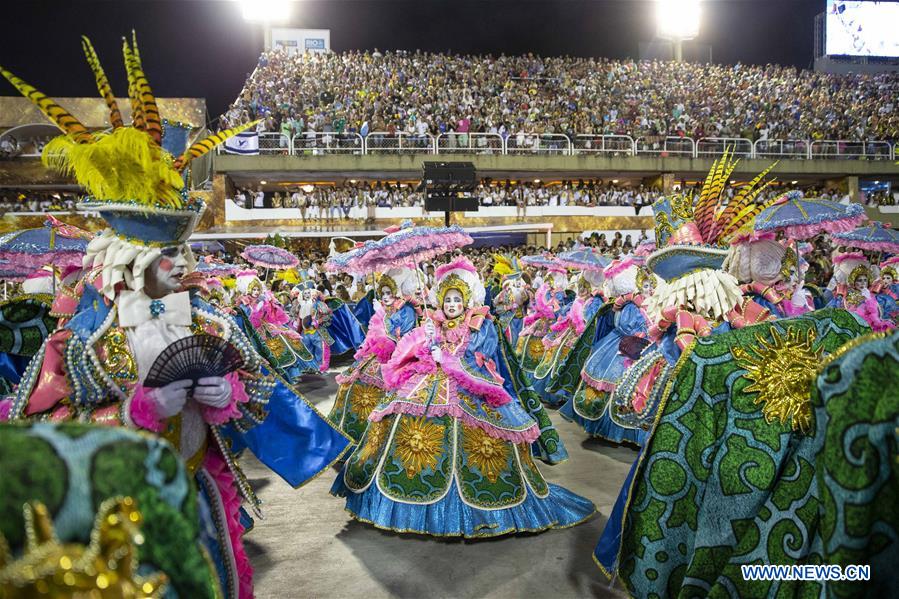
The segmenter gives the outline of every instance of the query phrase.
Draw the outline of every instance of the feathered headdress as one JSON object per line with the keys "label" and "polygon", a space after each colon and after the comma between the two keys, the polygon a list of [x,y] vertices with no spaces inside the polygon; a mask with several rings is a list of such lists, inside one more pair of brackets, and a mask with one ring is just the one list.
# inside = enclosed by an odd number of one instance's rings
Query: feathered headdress
{"label": "feathered headdress", "polygon": [[457,289],[462,295],[466,307],[473,307],[482,305],[485,299],[486,293],[484,286],[478,274],[477,270],[467,258],[460,257],[437,268],[435,273],[436,283],[430,294],[430,300],[432,304],[442,308],[444,298],[449,289]]}
{"label": "feathered headdress", "polygon": [[112,132],[92,132],[67,111],[31,85],[0,66],[0,73],[65,133],[51,140],[43,149],[42,160],[45,165],[74,178],[87,191],[89,198],[83,207],[101,212],[116,234],[130,241],[153,244],[168,244],[185,241],[198,221],[204,207],[202,202],[188,197],[183,174],[192,159],[202,156],[227,139],[254,125],[250,123],[208,137],[191,145],[181,156],[175,157],[162,148],[163,129],[156,100],[144,72],[134,33],[131,42],[123,38],[123,51],[131,110],[131,127],[126,126],[104,70],[89,39],[82,36],[82,46],[101,95],[106,102],[110,115]]}
{"label": "feathered headdress", "polygon": [[648,310],[655,315],[670,304],[685,305],[707,317],[720,319],[742,300],[742,295],[736,277],[721,270],[731,240],[742,230],[750,226],[754,218],[769,204],[756,202],[760,193],[775,180],[765,178],[777,163],[771,165],[752,180],[738,189],[731,199],[726,194],[730,178],[738,163],[732,156],[729,149],[714,163],[697,197],[681,194],[660,199],[653,206],[658,250],[648,256],[646,266],[664,280],[648,303]]}

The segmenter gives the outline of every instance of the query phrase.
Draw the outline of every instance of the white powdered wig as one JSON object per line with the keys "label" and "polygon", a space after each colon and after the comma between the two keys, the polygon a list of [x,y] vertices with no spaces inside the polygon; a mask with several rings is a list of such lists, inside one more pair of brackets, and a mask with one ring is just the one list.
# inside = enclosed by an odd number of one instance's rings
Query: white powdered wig
{"label": "white powdered wig", "polygon": [[616,297],[637,291],[636,284],[636,278],[638,270],[638,265],[634,263],[617,272],[614,275],[605,277],[604,290],[607,297]]}
{"label": "white powdered wig", "polygon": [[476,270],[466,258],[458,258],[452,262],[437,268],[435,285],[431,289],[429,293],[429,301],[439,309],[443,309],[437,300],[446,279],[452,276],[456,276],[468,287],[469,297],[467,308],[475,307],[483,305],[486,297],[486,290]]}
{"label": "white powdered wig", "polygon": [[547,280],[552,281],[552,286],[555,288],[559,288],[564,289],[568,287],[569,283],[567,275],[561,272],[548,272],[544,280],[547,281]]}
{"label": "white powdered wig", "polygon": [[670,283],[660,282],[652,296],[648,300],[645,307],[652,320],[658,322],[664,309],[671,306],[681,306],[708,319],[719,320],[739,304],[743,298],[738,281],[730,274],[720,270],[704,269],[693,273],[685,275]]}
{"label": "white powdered wig", "polygon": [[595,288],[602,288],[604,281],[604,277],[601,271],[584,271],[581,276],[589,283]]}
{"label": "white powdered wig", "polygon": [[408,298],[413,296],[419,287],[419,282],[417,279],[417,271],[409,268],[399,267],[388,269],[385,274],[393,279],[397,287],[398,293],[400,296]]}
{"label": "white powdered wig", "polygon": [[776,240],[762,239],[746,243],[740,243],[732,246],[723,264],[722,268],[734,276],[742,283],[758,282],[767,285],[771,285],[779,281],[782,277],[781,271],[783,259],[786,253],[786,248]]}
{"label": "white powdered wig", "polygon": [[[147,246],[132,243],[119,237],[111,230],[107,229],[89,242],[83,261],[84,270],[98,270],[102,277],[101,293],[111,300],[115,298],[115,286],[123,282],[127,288],[134,291],[140,291],[144,288],[146,270],[161,253],[164,248]],[[185,243],[183,251],[188,264],[187,272],[192,272],[197,264],[190,249]]]}

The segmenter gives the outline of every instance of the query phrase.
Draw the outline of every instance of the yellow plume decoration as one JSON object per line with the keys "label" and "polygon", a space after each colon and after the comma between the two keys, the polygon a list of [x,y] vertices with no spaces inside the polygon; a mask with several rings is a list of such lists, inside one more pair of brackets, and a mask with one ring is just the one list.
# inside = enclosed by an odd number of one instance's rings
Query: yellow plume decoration
{"label": "yellow plume decoration", "polygon": [[502,276],[508,275],[515,272],[511,260],[507,257],[501,254],[493,254],[494,263],[493,272]]}
{"label": "yellow plume decoration", "polygon": [[114,202],[136,202],[144,205],[178,209],[184,205],[179,191],[185,186],[181,176],[173,166],[171,156],[160,148],[147,132],[135,128],[123,127],[112,132],[93,134],[93,143],[78,143],[70,136],[61,136],[53,139],[44,148],[42,160],[45,165],[67,175],[72,175],[93,197]]}

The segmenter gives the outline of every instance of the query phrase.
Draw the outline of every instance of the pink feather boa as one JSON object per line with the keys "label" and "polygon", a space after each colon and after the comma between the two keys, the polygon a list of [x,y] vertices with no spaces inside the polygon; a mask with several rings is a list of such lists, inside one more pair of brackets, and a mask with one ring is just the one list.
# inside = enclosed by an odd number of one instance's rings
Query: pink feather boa
{"label": "pink feather boa", "polygon": [[386,313],[380,306],[370,320],[368,332],[363,343],[354,355],[354,359],[358,361],[373,355],[377,358],[380,363],[387,363],[396,347],[395,341],[389,337],[386,328]]}
{"label": "pink feather boa", "polygon": [[245,551],[242,539],[244,529],[240,522],[239,511],[241,504],[241,500],[236,488],[234,477],[224,460],[217,450],[207,451],[203,464],[203,468],[213,479],[219,491],[220,497],[225,515],[231,548],[235,561],[238,579],[238,599],[253,599],[253,569]]}
{"label": "pink feather boa", "polygon": [[[202,415],[205,422],[211,425],[221,425],[231,420],[240,418],[242,415],[237,406],[248,402],[249,400],[244,384],[240,379],[238,372],[230,372],[224,378],[229,382],[232,392],[231,401],[224,407],[220,408],[204,405],[200,406]],[[157,433],[163,432],[166,427],[166,419],[160,417],[157,411],[156,404],[150,393],[152,389],[139,385],[129,404],[129,413],[133,422],[139,427]]]}
{"label": "pink feather boa", "polygon": [[538,290],[531,305],[532,310],[524,318],[523,325],[526,327],[542,319],[555,320],[556,310],[554,306],[555,302],[552,294],[552,290],[545,282]]}
{"label": "pink feather boa", "polygon": [[569,328],[573,328],[577,335],[582,334],[586,328],[586,323],[584,317],[584,312],[585,304],[582,298],[577,298],[572,304],[566,316],[550,326],[550,330],[557,333],[562,332]]}
{"label": "pink feather boa", "polygon": [[165,420],[159,416],[156,408],[156,404],[150,395],[151,389],[142,386],[138,386],[129,406],[129,413],[132,421],[139,427],[156,433],[160,433],[164,431],[166,427]]}
{"label": "pink feather boa", "polygon": [[879,305],[873,295],[869,295],[862,303],[856,306],[847,306],[848,310],[852,311],[862,317],[871,327],[874,332],[880,332],[893,329],[895,325],[892,322],[881,319]]}
{"label": "pink feather boa", "polygon": [[[424,327],[418,327],[402,338],[398,344],[392,357],[382,368],[385,381],[389,388],[399,391],[413,376],[435,374],[438,369],[438,364],[433,359]],[[502,380],[487,381],[473,376],[465,370],[457,356],[444,351],[440,366],[452,381],[471,394],[481,397],[491,406],[499,407],[513,401],[511,397],[502,386]],[[466,342],[457,351],[463,356],[467,346]],[[438,338],[435,343],[440,342],[438,329]]]}

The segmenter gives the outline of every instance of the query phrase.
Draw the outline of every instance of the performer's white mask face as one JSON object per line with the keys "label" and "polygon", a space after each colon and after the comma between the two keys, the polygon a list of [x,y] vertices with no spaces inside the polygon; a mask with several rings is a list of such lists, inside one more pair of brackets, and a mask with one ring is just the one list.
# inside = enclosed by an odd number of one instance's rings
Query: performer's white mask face
{"label": "performer's white mask face", "polygon": [[175,291],[180,287],[182,277],[187,274],[188,262],[184,254],[184,246],[176,246],[163,249],[161,254],[149,266],[145,274],[145,293],[152,298],[159,298]]}
{"label": "performer's white mask face", "polygon": [[652,295],[654,289],[652,282],[648,281],[643,281],[642,288],[642,293],[644,296],[648,296]]}
{"label": "performer's white mask face", "polygon": [[868,279],[866,276],[862,275],[856,278],[855,284],[855,288],[860,291],[867,289],[868,285]]}
{"label": "performer's white mask face", "polygon": [[455,318],[461,315],[464,311],[463,297],[460,291],[455,289],[451,289],[445,294],[442,308],[444,315],[450,318]]}
{"label": "performer's white mask face", "polygon": [[380,291],[380,300],[382,304],[389,305],[394,302],[394,297],[390,287],[384,286]]}
{"label": "performer's white mask face", "polygon": [[261,290],[259,286],[255,286],[250,290],[250,295],[252,298],[256,298],[260,295],[261,291]]}
{"label": "performer's white mask face", "polygon": [[312,290],[308,289],[304,289],[303,292],[302,297],[304,302],[308,302],[312,300]]}
{"label": "performer's white mask face", "polygon": [[883,284],[886,286],[890,286],[894,283],[893,278],[891,275],[883,275],[882,278]]}

